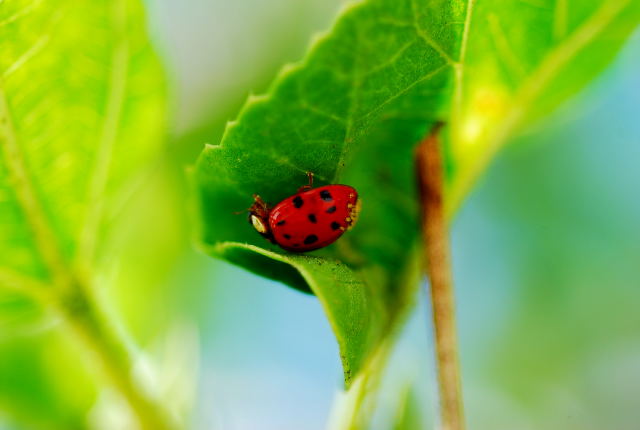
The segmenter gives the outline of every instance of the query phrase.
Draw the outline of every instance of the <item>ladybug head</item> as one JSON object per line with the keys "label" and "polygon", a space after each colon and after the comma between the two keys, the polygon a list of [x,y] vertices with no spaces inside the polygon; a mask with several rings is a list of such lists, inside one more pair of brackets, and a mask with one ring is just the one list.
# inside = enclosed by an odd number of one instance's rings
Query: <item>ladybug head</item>
{"label": "ladybug head", "polygon": [[254,203],[249,209],[249,214],[248,221],[259,234],[271,241],[273,241],[273,237],[269,225],[269,216],[270,210],[265,202],[258,195],[254,195]]}

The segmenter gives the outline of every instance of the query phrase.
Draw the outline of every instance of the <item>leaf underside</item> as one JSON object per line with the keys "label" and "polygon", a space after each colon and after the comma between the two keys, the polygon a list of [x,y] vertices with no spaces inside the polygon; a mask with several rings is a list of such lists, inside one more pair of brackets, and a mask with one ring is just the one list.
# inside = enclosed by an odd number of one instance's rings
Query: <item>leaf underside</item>
{"label": "leaf underside", "polygon": [[[494,155],[512,136],[578,91],[606,66],[640,19],[640,6],[637,2],[559,1],[514,2],[484,1],[368,0],[346,7],[329,32],[314,42],[302,62],[284,68],[265,95],[250,97],[235,121],[229,123],[221,143],[204,149],[192,173],[199,225],[198,239],[208,253],[305,291],[308,283],[323,305],[340,344],[347,380],[360,368],[370,350],[402,314],[417,285],[407,274],[416,257],[418,233],[417,201],[414,184],[413,149],[436,119],[448,123],[446,141],[448,198],[453,211]],[[357,226],[333,245],[309,255],[291,255],[266,242],[235,212],[250,206],[254,192],[273,204],[294,193],[305,181],[305,171],[315,172],[317,184],[346,183],[358,189],[363,205]],[[323,259],[342,266],[344,279],[355,280],[369,300],[363,301],[349,289],[334,288],[339,281],[320,276],[317,263]],[[361,329],[347,332],[332,306],[333,300],[350,307],[354,320],[364,324]],[[306,275],[299,275],[303,264]]]}

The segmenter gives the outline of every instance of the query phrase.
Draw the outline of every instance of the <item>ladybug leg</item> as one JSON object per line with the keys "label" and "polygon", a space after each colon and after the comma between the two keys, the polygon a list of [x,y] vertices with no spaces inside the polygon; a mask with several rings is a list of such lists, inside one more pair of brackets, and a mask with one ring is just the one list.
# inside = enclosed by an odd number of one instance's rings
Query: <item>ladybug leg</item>
{"label": "ladybug leg", "polygon": [[312,189],[314,176],[313,172],[307,171],[306,174],[308,178],[308,184],[303,186],[298,189],[298,192],[307,191],[311,189]]}

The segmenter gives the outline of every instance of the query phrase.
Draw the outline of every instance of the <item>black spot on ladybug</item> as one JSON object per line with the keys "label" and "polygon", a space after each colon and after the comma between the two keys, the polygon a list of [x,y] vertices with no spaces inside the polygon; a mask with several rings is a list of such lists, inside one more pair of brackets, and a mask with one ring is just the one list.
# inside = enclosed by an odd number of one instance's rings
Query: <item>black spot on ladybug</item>
{"label": "black spot on ladybug", "polygon": [[335,222],[335,221],[331,223],[331,227],[333,230],[337,230],[340,229],[341,225],[337,222]]}
{"label": "black spot on ladybug", "polygon": [[278,222],[277,221],[276,225],[281,226],[285,224],[285,220],[282,220]]}
{"label": "black spot on ladybug", "polygon": [[334,213],[337,209],[336,205],[331,207],[326,210],[326,213]]}
{"label": "black spot on ladybug", "polygon": [[293,200],[294,207],[297,208],[301,208],[304,202],[302,198],[300,196],[296,196]]}
{"label": "black spot on ladybug", "polygon": [[327,201],[332,201],[333,199],[329,191],[328,190],[324,190],[320,192],[320,196],[322,200]]}
{"label": "black spot on ladybug", "polygon": [[315,223],[317,222],[317,218],[316,218],[315,214],[310,214],[309,213],[308,218],[311,223]]}
{"label": "black spot on ladybug", "polygon": [[311,234],[306,237],[303,242],[307,245],[315,243],[318,239],[319,238],[315,235]]}
{"label": "black spot on ladybug", "polygon": [[283,234],[284,238],[289,239],[291,239],[291,236],[288,234]]}

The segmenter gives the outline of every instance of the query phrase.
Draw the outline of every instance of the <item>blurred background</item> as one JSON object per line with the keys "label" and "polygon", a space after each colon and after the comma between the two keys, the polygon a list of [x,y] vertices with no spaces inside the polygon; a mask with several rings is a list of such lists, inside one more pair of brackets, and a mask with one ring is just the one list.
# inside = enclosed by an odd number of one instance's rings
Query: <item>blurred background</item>
{"label": "blurred background", "polygon": [[[453,228],[454,261],[466,406],[470,430],[581,429],[638,430],[640,406],[640,101],[640,36],[637,32],[612,66],[583,92],[513,142],[494,163],[457,216]],[[173,96],[170,136],[166,151],[118,219],[123,236],[116,241],[119,260],[108,276],[118,288],[108,291],[135,342],[148,352],[138,367],[143,379],[152,367],[161,377],[155,382],[176,407],[191,413],[193,428],[233,430],[325,429],[342,380],[337,345],[316,299],[197,253],[190,247],[184,168],[195,160],[204,143],[218,143],[225,121],[232,119],[248,94],[262,92],[281,65],[300,58],[313,35],[329,26],[341,3],[337,0],[237,0],[233,2],[218,0],[148,0],[151,33],[167,69]],[[4,413],[0,409],[0,430],[41,428],[74,429],[86,426],[83,408],[91,408],[90,423],[96,428],[116,428],[118,413],[112,394],[91,385],[50,318],[18,316],[13,329],[0,334],[2,384],[12,385]],[[388,430],[400,392],[411,383],[424,428],[433,428],[435,391],[428,304],[424,293],[393,357],[373,427]]]}

